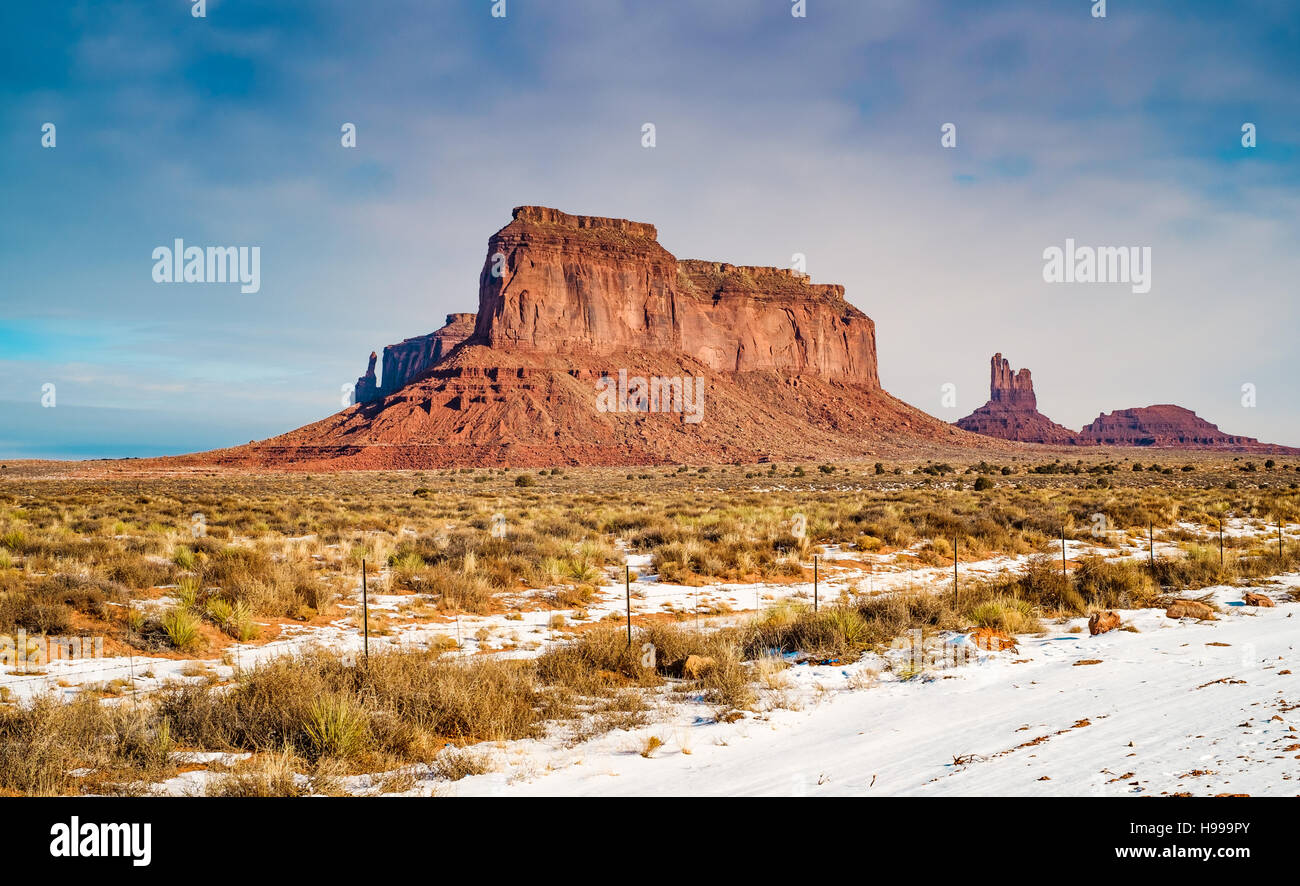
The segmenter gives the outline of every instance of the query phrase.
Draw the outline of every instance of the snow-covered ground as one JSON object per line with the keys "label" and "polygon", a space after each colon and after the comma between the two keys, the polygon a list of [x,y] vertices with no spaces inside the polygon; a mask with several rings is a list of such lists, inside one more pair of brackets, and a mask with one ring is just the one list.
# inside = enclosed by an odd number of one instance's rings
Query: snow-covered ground
{"label": "snow-covered ground", "polygon": [[[1042,638],[1020,638],[1019,650],[981,654],[977,661],[903,680],[883,672],[869,685],[881,662],[870,656],[851,666],[793,666],[779,708],[729,724],[705,718],[685,704],[666,721],[630,732],[615,732],[571,749],[541,741],[515,742],[492,750],[499,771],[460,780],[450,790],[459,795],[1131,795],[1248,793],[1254,795],[1300,794],[1300,676],[1291,673],[1300,626],[1286,590],[1300,586],[1300,574],[1291,574],[1266,588],[1279,605],[1273,609],[1243,608],[1239,588],[1211,589],[1224,611],[1216,622],[1174,621],[1158,609],[1121,613],[1136,632],[1117,630],[1097,637],[1069,631],[1085,624],[1081,619],[1055,626]],[[639,753],[651,735],[664,744],[648,758]]]}
{"label": "snow-covered ground", "polygon": [[[961,665],[930,664],[913,676],[906,649],[838,665],[795,664],[770,676],[761,688],[758,709],[733,722],[721,722],[701,697],[666,689],[654,694],[647,725],[578,742],[562,728],[544,739],[477,746],[491,761],[492,772],[450,784],[418,771],[402,792],[457,794],[957,794],[980,795],[1222,793],[1289,794],[1300,792],[1300,686],[1290,672],[1299,625],[1288,590],[1300,586],[1300,574],[1257,584],[1279,603],[1273,610],[1241,606],[1242,588],[1207,588],[1224,612],[1215,622],[1173,621],[1158,609],[1122,613],[1127,629],[1089,638],[1082,618],[1054,625],[1043,636],[1021,637],[1015,651],[990,652],[973,649],[966,634],[936,638],[948,661],[965,649]],[[550,609],[541,591],[512,594],[505,613],[454,618],[419,610],[420,595],[371,592],[371,611],[387,621],[387,634],[370,637],[371,648],[457,642],[460,654],[532,656],[568,639],[560,626],[620,618],[628,606],[619,568],[582,609]],[[52,661],[29,673],[6,669],[0,680],[10,699],[54,690],[67,695],[111,681],[131,681],[142,694],[177,679],[230,679],[240,667],[317,645],[359,653],[363,644],[351,603],[329,625],[289,625],[270,643],[231,645],[222,660],[181,660],[144,656]],[[632,553],[626,561],[639,577],[630,585],[633,616],[673,612],[717,624],[789,597],[812,602],[812,582],[716,584],[698,588],[664,583],[650,573],[649,556]],[[885,593],[917,585],[947,586],[952,567],[907,567],[908,558],[825,547],[819,589],[824,603],[846,593]],[[962,581],[1023,569],[1030,558],[1000,556],[959,565]],[[1145,558],[1145,538],[1114,549],[1070,539],[1067,559],[1093,552]],[[200,793],[213,772],[199,768],[157,787],[167,793]],[[375,793],[385,776],[347,778],[348,789]],[[1224,532],[1244,535],[1268,530],[1234,521]],[[1156,539],[1157,554],[1172,553],[1176,545]],[[651,738],[661,743],[652,754],[641,756]],[[229,765],[243,755],[227,755],[216,762]]]}

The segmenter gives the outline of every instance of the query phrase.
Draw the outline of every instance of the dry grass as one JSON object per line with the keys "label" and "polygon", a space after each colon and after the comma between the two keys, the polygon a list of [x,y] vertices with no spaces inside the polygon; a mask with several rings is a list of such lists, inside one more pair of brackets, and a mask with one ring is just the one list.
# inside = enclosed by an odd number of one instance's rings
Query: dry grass
{"label": "dry grass", "polygon": [[[543,477],[544,490],[516,486],[509,472],[460,470],[336,475],[327,484],[299,475],[132,478],[38,477],[20,470],[0,475],[0,633],[90,633],[143,650],[167,647],[216,656],[199,638],[259,641],[257,620],[334,618],[339,600],[351,602],[364,558],[373,590],[418,595],[419,614],[500,612],[508,595],[530,587],[559,609],[585,609],[622,560],[616,541],[648,555],[660,579],[687,583],[794,578],[822,546],[836,544],[889,554],[908,547],[923,564],[947,565],[955,547],[962,562],[995,554],[1036,555],[1023,576],[963,583],[957,602],[942,588],[915,587],[890,596],[849,599],[816,612],[795,603],[774,607],[750,623],[700,633],[662,622],[637,627],[631,650],[621,627],[587,629],[533,661],[443,660],[433,652],[381,653],[362,668],[324,652],[273,661],[242,673],[231,686],[177,685],[128,705],[42,700],[0,707],[0,789],[18,793],[129,792],[170,772],[165,750],[173,740],[194,748],[252,751],[256,758],[211,789],[241,796],[331,791],[343,772],[392,771],[415,765],[470,770],[473,751],[446,753],[447,746],[539,736],[556,724],[575,724],[579,735],[646,725],[657,694],[673,689],[730,715],[786,688],[780,653],[798,652],[822,660],[848,660],[919,628],[923,634],[981,626],[1032,634],[1045,618],[1151,605],[1166,596],[1300,568],[1300,546],[1290,541],[1281,557],[1269,537],[1227,538],[1222,566],[1215,536],[1176,523],[1213,524],[1220,513],[1263,523],[1300,516],[1297,464],[1251,469],[1249,458],[1198,460],[1190,473],[1172,462],[1150,471],[1145,453],[1139,472],[1130,460],[956,465],[925,463],[838,466],[831,473],[797,465],[564,472]],[[1068,537],[1110,546],[1145,535],[1148,523],[1183,552],[1147,563],[1085,556],[1062,578],[1056,554],[1063,524]],[[175,607],[123,609],[120,602],[169,596]],[[698,674],[683,673],[689,655],[712,661]],[[78,767],[96,770],[87,780],[67,774]],[[993,480],[992,488],[970,489],[977,476]],[[1109,534],[1092,535],[1099,514]]]}

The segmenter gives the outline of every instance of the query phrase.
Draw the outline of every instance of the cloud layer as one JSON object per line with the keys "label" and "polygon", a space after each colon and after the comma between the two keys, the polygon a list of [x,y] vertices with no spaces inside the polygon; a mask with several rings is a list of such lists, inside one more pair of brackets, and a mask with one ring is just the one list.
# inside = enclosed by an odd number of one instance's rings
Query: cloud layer
{"label": "cloud layer", "polygon": [[[1092,19],[1089,3],[808,2],[808,18],[792,18],[783,0],[657,3],[508,0],[506,19],[492,19],[489,3],[239,4],[224,0],[196,20],[178,3],[51,4],[0,13],[8,42],[0,88],[6,203],[0,214],[0,259],[5,271],[0,337],[0,400],[38,403],[43,382],[58,383],[60,405],[143,410],[195,430],[171,439],[178,450],[236,444],[310,421],[338,409],[339,388],[359,375],[370,349],[436,328],[447,311],[473,310],[486,239],[519,203],[651,221],[675,255],[781,266],[803,252],[814,280],[846,284],[849,298],[878,322],[882,381],[893,393],[949,421],[984,403],[991,352],[1033,369],[1043,412],[1076,429],[1103,410],[1175,401],[1233,432],[1300,445],[1300,393],[1294,390],[1300,123],[1300,13],[1288,2],[1111,4],[1106,19]],[[241,296],[237,286],[152,284],[150,251],[178,237],[195,244],[262,246],[262,292]],[[1082,244],[1152,247],[1153,288],[1142,296],[1125,286],[1045,284],[1042,251],[1070,237]],[[83,453],[95,427],[21,410],[25,453]],[[157,446],[153,431],[119,439],[120,455]],[[58,124],[58,148],[40,148],[40,125]],[[1241,148],[1241,125],[1256,123],[1260,147]],[[357,124],[357,148],[339,146],[341,123]],[[957,384],[958,408],[941,409],[940,387]],[[957,125],[957,148],[940,147],[940,125]],[[1240,386],[1257,385],[1258,407],[1240,406]],[[656,124],[657,147],[640,147],[644,122]]]}

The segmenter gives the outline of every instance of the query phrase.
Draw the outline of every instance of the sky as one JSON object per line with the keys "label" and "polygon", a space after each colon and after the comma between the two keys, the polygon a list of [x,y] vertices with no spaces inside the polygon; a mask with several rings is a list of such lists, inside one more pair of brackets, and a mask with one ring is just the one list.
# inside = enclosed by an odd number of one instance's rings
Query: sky
{"label": "sky", "polygon": [[[199,18],[188,0],[69,2],[6,0],[0,8],[0,459],[145,456],[229,446],[287,431],[337,411],[373,349],[438,328],[449,311],[474,311],[487,239],[524,203],[655,223],[661,243],[676,256],[785,267],[801,252],[813,281],[844,284],[847,298],[876,321],[882,385],[894,395],[951,422],[988,400],[988,360],[995,351],[1033,372],[1041,412],[1076,430],[1104,411],[1161,403],[1182,404],[1231,433],[1300,446],[1296,332],[1300,327],[1300,5],[1284,0],[1109,2],[1099,18],[1093,0],[808,0],[797,18],[794,0],[506,0],[504,17],[492,16],[494,1],[210,0]],[[259,246],[261,285],[154,282],[154,249],[179,239],[196,246]],[[1151,248],[1151,285],[1045,282],[1044,249],[1079,244]],[[356,124],[356,147],[342,147],[342,124]],[[644,123],[655,124],[656,146],[642,147]],[[1243,147],[1243,124],[1255,124],[1256,146]],[[956,126],[956,147],[941,144],[945,123]],[[55,146],[43,147],[43,124],[55,124]],[[944,385],[956,386],[956,406],[944,406]],[[1243,405],[1242,385],[1254,385],[1254,406]]]}

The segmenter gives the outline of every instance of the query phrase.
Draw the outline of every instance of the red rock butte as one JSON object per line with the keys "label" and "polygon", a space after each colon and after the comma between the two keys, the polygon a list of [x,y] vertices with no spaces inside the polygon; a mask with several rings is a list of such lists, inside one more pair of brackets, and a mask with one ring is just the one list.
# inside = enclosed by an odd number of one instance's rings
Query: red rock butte
{"label": "red rock butte", "polygon": [[1226,434],[1188,409],[1169,404],[1120,410],[1100,416],[1077,433],[1052,421],[1038,412],[1031,374],[1027,368],[1012,373],[1009,362],[999,353],[991,357],[990,402],[954,423],[963,430],[1004,440],[1055,445],[1082,445],[1200,449],[1253,452],[1294,453],[1292,448],[1262,443],[1254,438]]}
{"label": "red rock butte", "polygon": [[999,353],[992,356],[990,374],[990,400],[971,414],[957,421],[956,425],[964,430],[1005,440],[1060,445],[1072,445],[1078,442],[1076,434],[1039,413],[1030,370],[1025,367],[1013,373],[1009,362]]}
{"label": "red rock butte", "polygon": [[[382,469],[488,465],[519,466],[753,462],[765,459],[824,459],[912,454],[961,448],[999,448],[997,442],[959,430],[890,396],[880,388],[874,322],[846,300],[843,286],[812,283],[807,276],[788,269],[677,259],[659,244],[654,225],[620,219],[572,215],[541,206],[516,207],[511,222],[491,236],[479,281],[478,312],[450,314],[443,328],[384,348],[382,362],[374,352],[356,386],[356,405],[304,428],[244,446],[179,458],[193,463],[312,469]],[[681,412],[609,411],[598,408],[597,381],[623,372],[630,378],[702,378],[702,420],[693,423]]]}

